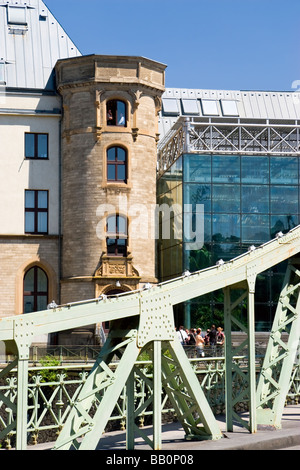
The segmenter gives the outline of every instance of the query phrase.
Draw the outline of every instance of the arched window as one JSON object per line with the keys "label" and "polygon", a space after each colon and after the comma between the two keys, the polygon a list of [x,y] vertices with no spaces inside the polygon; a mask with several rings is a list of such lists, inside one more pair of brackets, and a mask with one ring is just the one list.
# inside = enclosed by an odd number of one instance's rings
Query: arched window
{"label": "arched window", "polygon": [[107,102],[107,125],[116,126],[126,127],[126,105],[123,101],[117,100],[111,100]]}
{"label": "arched window", "polygon": [[25,274],[24,279],[24,295],[23,293],[24,304],[23,313],[29,313],[48,309],[47,308],[48,302],[48,278],[44,270],[38,267],[39,266],[34,266],[28,270]]}
{"label": "arched window", "polygon": [[112,182],[120,182],[127,183],[127,154],[126,150],[121,147],[112,147],[108,149],[107,154],[107,181]]}
{"label": "arched window", "polygon": [[119,215],[112,215],[107,218],[106,231],[106,236],[107,254],[113,256],[127,256],[128,232],[127,222],[127,218]]}

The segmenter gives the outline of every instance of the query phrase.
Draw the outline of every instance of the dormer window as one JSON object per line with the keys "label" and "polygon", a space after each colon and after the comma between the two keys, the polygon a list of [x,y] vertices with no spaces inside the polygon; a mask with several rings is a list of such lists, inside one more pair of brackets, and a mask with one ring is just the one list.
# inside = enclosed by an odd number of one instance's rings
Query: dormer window
{"label": "dormer window", "polygon": [[111,126],[115,126],[126,127],[126,105],[123,101],[117,100],[111,100],[107,102],[107,125]]}
{"label": "dormer window", "polygon": [[24,6],[12,6],[8,5],[7,7],[8,23],[10,25],[16,25],[27,26],[27,17],[26,12],[27,14],[27,8]]}

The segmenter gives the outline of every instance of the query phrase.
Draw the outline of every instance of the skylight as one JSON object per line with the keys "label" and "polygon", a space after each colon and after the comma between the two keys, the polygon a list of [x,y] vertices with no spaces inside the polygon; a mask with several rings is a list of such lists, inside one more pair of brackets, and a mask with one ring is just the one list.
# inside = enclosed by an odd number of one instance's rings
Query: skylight
{"label": "skylight", "polygon": [[197,105],[197,100],[187,99],[182,99],[182,104],[184,113],[187,114],[193,114],[197,115],[199,114],[198,103]]}
{"label": "skylight", "polygon": [[165,114],[174,115],[179,115],[179,113],[178,104],[176,99],[171,99],[171,98],[169,99],[163,99],[163,106],[164,112]]}
{"label": "skylight", "polygon": [[207,100],[203,99],[201,100],[203,115],[208,116],[218,116],[219,114],[218,106],[217,105],[217,101],[213,100]]}
{"label": "skylight", "polygon": [[236,101],[230,100],[221,100],[222,111],[224,116],[239,116],[239,111],[238,113],[237,105]]}
{"label": "skylight", "polygon": [[12,6],[8,5],[7,8],[8,20],[8,24],[17,25],[22,25],[26,26],[27,24],[26,11],[26,7],[24,6]]}

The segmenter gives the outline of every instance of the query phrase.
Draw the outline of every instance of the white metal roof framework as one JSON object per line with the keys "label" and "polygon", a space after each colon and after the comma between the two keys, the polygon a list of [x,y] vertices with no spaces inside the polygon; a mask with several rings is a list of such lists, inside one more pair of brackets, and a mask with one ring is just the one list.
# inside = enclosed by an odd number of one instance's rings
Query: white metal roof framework
{"label": "white metal roof framework", "polygon": [[263,154],[282,155],[300,155],[300,94],[291,92],[252,92],[167,89],[163,97],[163,104],[159,123],[161,135],[161,139],[159,143],[158,162],[159,176],[183,153]]}

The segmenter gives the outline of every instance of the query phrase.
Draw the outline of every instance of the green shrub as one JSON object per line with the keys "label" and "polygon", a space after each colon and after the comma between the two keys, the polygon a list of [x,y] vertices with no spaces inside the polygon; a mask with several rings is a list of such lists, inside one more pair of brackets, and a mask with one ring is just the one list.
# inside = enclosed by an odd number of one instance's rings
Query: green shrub
{"label": "green shrub", "polygon": [[[53,369],[44,369],[40,370],[39,375],[42,377],[41,382],[45,383],[49,382],[53,382],[56,381],[57,377],[57,370]],[[57,359],[51,356],[45,356],[39,360],[42,367],[56,367],[61,365],[61,362]]]}

